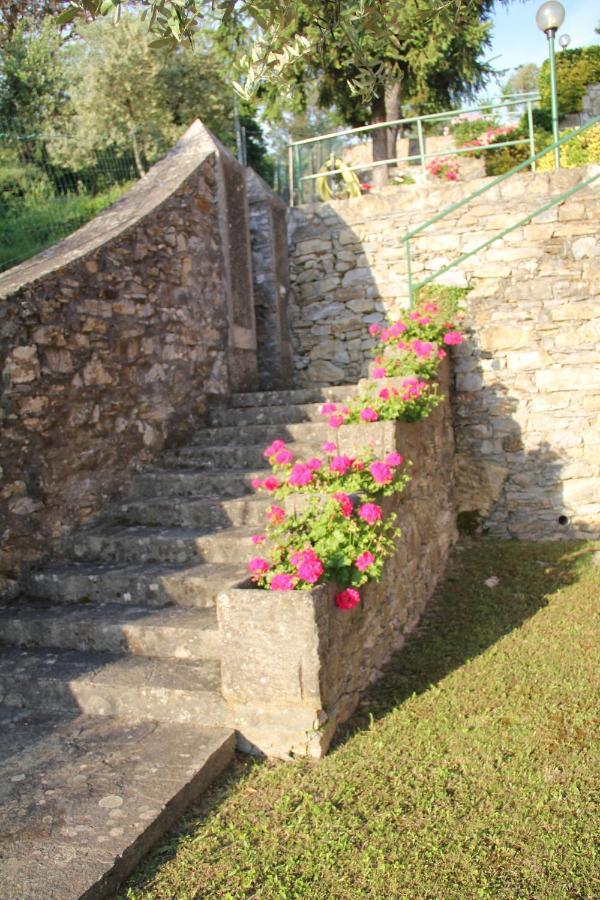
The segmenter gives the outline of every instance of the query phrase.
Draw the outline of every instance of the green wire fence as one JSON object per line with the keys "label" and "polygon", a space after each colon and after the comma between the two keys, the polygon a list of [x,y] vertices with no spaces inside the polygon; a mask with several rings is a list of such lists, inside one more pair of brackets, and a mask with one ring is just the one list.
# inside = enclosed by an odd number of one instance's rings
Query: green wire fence
{"label": "green wire fence", "polygon": [[139,176],[132,151],[111,146],[87,152],[84,161],[75,161],[69,154],[69,146],[63,134],[26,134],[0,126],[0,271],[15,265],[67,236],[117,199]]}

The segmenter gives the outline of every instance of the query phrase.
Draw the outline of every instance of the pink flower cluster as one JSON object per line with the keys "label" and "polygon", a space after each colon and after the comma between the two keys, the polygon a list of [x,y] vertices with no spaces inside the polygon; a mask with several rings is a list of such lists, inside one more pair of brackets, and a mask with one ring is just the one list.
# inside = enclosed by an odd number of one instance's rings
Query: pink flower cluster
{"label": "pink flower cluster", "polygon": [[445,179],[451,181],[457,181],[459,176],[460,169],[457,161],[448,157],[442,157],[431,160],[427,165],[428,171],[434,176],[441,179]]}
{"label": "pink flower cluster", "polygon": [[303,581],[309,584],[314,584],[318,581],[324,570],[322,562],[318,557],[312,548],[306,548],[291,554],[290,559],[291,563],[296,567],[299,578]]}
{"label": "pink flower cluster", "polygon": [[336,606],[344,610],[349,610],[357,606],[360,602],[360,594],[358,590],[354,588],[347,588],[336,595],[335,600]]}

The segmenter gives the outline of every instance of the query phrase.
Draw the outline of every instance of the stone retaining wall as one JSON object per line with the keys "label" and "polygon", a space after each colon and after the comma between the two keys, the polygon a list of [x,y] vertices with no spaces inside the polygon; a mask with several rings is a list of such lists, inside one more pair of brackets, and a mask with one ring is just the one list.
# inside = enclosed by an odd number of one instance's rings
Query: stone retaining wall
{"label": "stone retaining wall", "polygon": [[256,349],[247,207],[243,169],[197,121],[168,155],[119,202],[58,245],[0,276],[0,432],[0,574],[13,575],[21,566],[47,555],[56,545],[64,531],[89,517],[108,497],[127,488],[132,472],[148,462],[167,441],[177,441],[201,420],[211,397],[256,385]]}
{"label": "stone retaining wall", "polygon": [[[442,282],[472,288],[468,305],[469,341],[454,355],[456,366],[455,393],[458,503],[466,521],[486,527],[496,535],[536,538],[600,534],[600,404],[598,400],[600,381],[600,246],[597,239],[600,216],[600,180],[590,187],[508,235],[442,278]],[[400,235],[477,187],[470,185],[388,188],[381,194],[348,201],[299,207],[291,212],[291,319],[296,369],[301,383],[333,384],[354,381],[366,371],[368,352],[372,344],[365,327],[407,302],[406,259]],[[597,167],[548,173],[517,175],[427,230],[412,242],[414,279],[435,270],[597,171]]]}
{"label": "stone retaining wall", "polygon": [[[222,690],[245,747],[273,756],[302,755],[323,756],[339,723],[350,717],[366,687],[380,676],[384,664],[414,628],[445,569],[448,553],[456,538],[455,517],[451,493],[453,438],[449,404],[445,401],[429,418],[414,424],[390,422],[345,426],[339,430],[340,452],[352,454],[371,446],[382,454],[397,450],[413,461],[410,484],[403,494],[385,499],[387,510],[396,512],[402,532],[395,555],[386,562],[382,581],[361,589],[362,603],[350,612],[337,609],[333,599],[336,589],[331,585],[308,591],[269,591],[253,589],[231,589],[220,594],[217,605],[221,635]],[[448,386],[447,367],[443,367],[443,390]]]}

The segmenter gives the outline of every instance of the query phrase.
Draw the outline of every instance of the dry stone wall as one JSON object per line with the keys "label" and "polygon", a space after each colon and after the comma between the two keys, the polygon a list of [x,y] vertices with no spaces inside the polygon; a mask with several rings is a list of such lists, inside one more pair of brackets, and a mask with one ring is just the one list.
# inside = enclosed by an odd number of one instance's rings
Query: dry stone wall
{"label": "dry stone wall", "polygon": [[[591,186],[508,235],[439,280],[444,283],[470,288],[467,313],[468,341],[454,353],[457,501],[465,523],[482,526],[498,535],[528,538],[595,535],[600,533],[600,291],[600,178]],[[470,185],[389,188],[380,194],[342,202],[301,207],[290,212],[291,314],[295,366],[301,383],[336,384],[353,381],[365,373],[371,344],[366,325],[407,304],[406,258],[401,235],[477,187]],[[419,235],[412,243],[414,280],[430,273],[598,171],[597,167],[548,173],[517,175]]]}
{"label": "dry stone wall", "polygon": [[41,558],[54,549],[65,530],[90,517],[108,497],[127,488],[133,471],[145,464],[167,443],[181,439],[201,420],[211,400],[238,388],[256,386],[256,353],[248,229],[231,233],[236,222],[248,220],[243,170],[198,122],[194,124],[170,154],[119,202],[58,245],[0,276],[0,545],[0,574],[12,577],[22,565]]}
{"label": "dry stone wall", "polygon": [[[353,454],[371,446],[381,454],[397,450],[413,462],[410,482],[404,493],[384,499],[388,511],[396,512],[402,532],[394,554],[385,564],[382,580],[361,589],[362,602],[353,610],[343,611],[334,606],[335,587],[327,585],[311,590],[296,592],[237,588],[224,591],[218,598],[217,609],[221,633],[222,690],[244,747],[274,756],[302,755],[319,756],[325,753],[338,724],[350,716],[366,687],[380,676],[384,665],[416,626],[443,572],[456,536],[451,480],[453,437],[449,402],[444,402],[428,418],[417,423],[389,422],[344,426],[338,430],[340,453]],[[447,393],[448,367],[442,367],[443,390]]]}

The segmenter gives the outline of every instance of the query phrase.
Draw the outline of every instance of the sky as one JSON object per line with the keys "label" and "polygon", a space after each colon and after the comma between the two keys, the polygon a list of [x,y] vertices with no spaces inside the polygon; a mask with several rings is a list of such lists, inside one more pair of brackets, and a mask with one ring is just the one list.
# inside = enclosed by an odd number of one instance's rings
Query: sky
{"label": "sky", "polygon": [[[540,64],[548,57],[547,38],[536,26],[535,15],[543,0],[529,0],[525,3],[514,0],[506,6],[498,6],[495,13],[492,37],[492,45],[486,57],[496,69],[511,69],[521,64],[532,63]],[[566,12],[565,20],[557,36],[567,32],[571,37],[570,48],[600,43],[600,35],[595,34],[594,29],[600,22],[600,4],[598,0],[561,0]]]}

